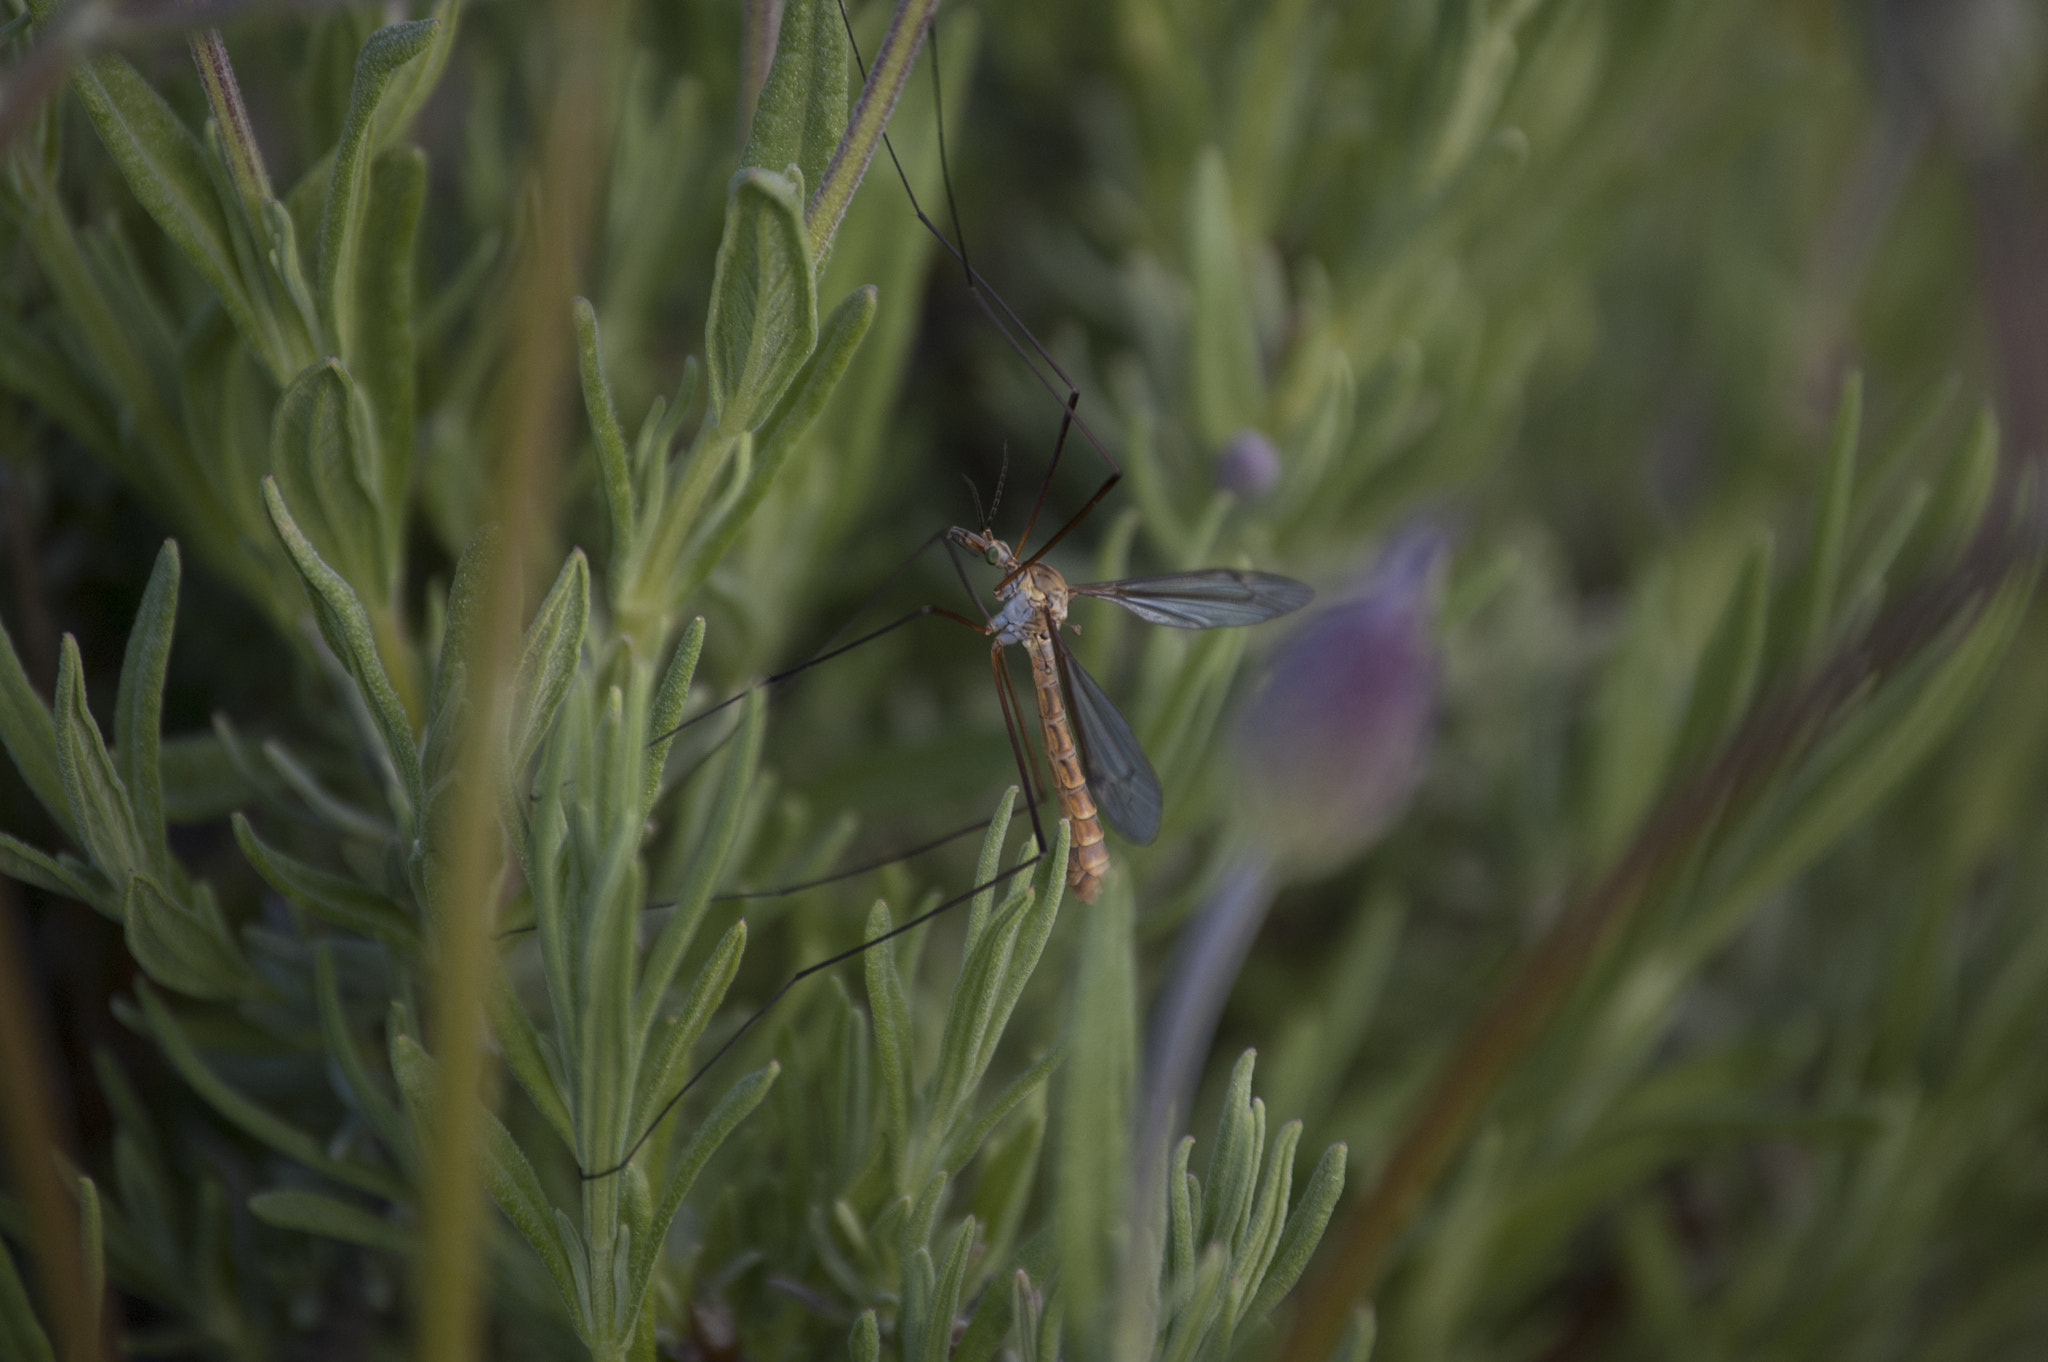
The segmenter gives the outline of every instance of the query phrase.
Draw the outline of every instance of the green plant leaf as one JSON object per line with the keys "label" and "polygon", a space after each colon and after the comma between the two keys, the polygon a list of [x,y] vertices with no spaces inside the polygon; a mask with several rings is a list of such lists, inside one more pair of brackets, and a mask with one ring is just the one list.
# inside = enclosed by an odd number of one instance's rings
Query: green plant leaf
{"label": "green plant leaf", "polygon": [[664,994],[675,978],[739,833],[747,796],[757,770],[765,726],[765,693],[756,689],[742,705],[742,720],[727,755],[710,820],[692,858],[688,875],[676,897],[674,910],[646,955],[635,994],[634,1030],[639,1036],[647,1034]]}
{"label": "green plant leaf", "polygon": [[589,568],[581,549],[573,550],[525,634],[515,678],[507,770],[522,772],[547,733],[577,671],[589,615]]}
{"label": "green plant leaf", "polygon": [[703,1167],[743,1119],[753,1111],[774,1084],[780,1072],[780,1065],[773,1062],[737,1081],[716,1106],[692,1132],[688,1141],[676,1156],[665,1182],[663,1195],[654,1212],[648,1236],[635,1244],[630,1269],[632,1289],[627,1299],[642,1300],[672,1222]]}
{"label": "green plant leaf", "polygon": [[[566,1241],[558,1228],[558,1213],[549,1202],[538,1177],[520,1147],[494,1114],[482,1112],[484,1136],[481,1162],[485,1183],[495,1203],[534,1249],[574,1317],[580,1306],[574,1250],[582,1247],[573,1238]],[[390,1060],[406,1106],[416,1127],[415,1139],[424,1147],[432,1137],[428,1127],[435,1097],[434,1061],[412,1037],[393,1030],[390,1042]]]}
{"label": "green plant leaf", "polygon": [[682,1007],[649,1048],[650,1059],[642,1065],[639,1096],[633,1110],[632,1129],[643,1130],[668,1101],[692,1047],[696,1044],[736,976],[747,941],[747,927],[743,918],[727,930],[703,965]]}
{"label": "green plant leaf", "polygon": [[365,1117],[389,1150],[411,1170],[416,1168],[417,1153],[412,1144],[412,1130],[377,1078],[372,1074],[351,1032],[342,1003],[332,943],[321,942],[315,952],[315,992],[323,1041],[348,1090],[344,1098]]}
{"label": "green plant leaf", "polygon": [[204,145],[125,57],[109,55],[90,60],[75,72],[72,83],[99,135],[139,203],[218,296],[246,342],[259,351],[267,329],[237,265],[227,218],[210,175]]}
{"label": "green plant leaf", "polygon": [[321,315],[334,351],[350,362],[364,353],[365,336],[357,334],[358,274],[362,266],[363,237],[370,212],[370,168],[375,150],[371,140],[377,111],[397,70],[426,51],[438,26],[434,19],[385,26],[369,36],[358,57],[348,108],[334,158],[320,234],[319,265]]}
{"label": "green plant leaf", "polygon": [[578,340],[579,368],[583,395],[599,465],[600,483],[606,502],[611,533],[609,549],[611,564],[620,564],[633,549],[638,514],[624,436],[602,360],[598,322],[593,305],[580,296],[572,301],[572,313]]}
{"label": "green plant leaf", "polygon": [[725,230],[717,256],[707,322],[706,360],[718,429],[734,436],[753,427],[761,413],[773,406],[815,347],[818,336],[816,288],[803,220],[802,188],[778,173],[746,168],[734,176],[729,193]]}
{"label": "green plant leaf", "polygon": [[415,413],[415,240],[426,188],[426,155],[412,146],[383,150],[372,162],[368,187],[368,202],[360,242],[355,315],[356,345],[343,356],[367,400],[375,431],[376,484],[383,542],[394,557],[402,542],[412,478]]}
{"label": "green plant leaf", "polygon": [[412,1237],[404,1228],[360,1206],[326,1195],[298,1190],[278,1190],[255,1193],[248,1199],[248,1209],[258,1220],[273,1227],[343,1242],[402,1257],[409,1256],[413,1248]]}
{"label": "green plant leaf", "polygon": [[792,0],[783,10],[774,60],[759,97],[741,166],[777,171],[793,163],[801,169],[804,185],[818,186],[846,128],[848,99],[848,47],[837,6],[830,0]]}
{"label": "green plant leaf", "polygon": [[14,764],[33,793],[68,837],[77,840],[77,831],[66,797],[53,714],[31,684],[5,626],[0,622],[0,738]]}
{"label": "green plant leaf", "polygon": [[313,1171],[370,1194],[403,1201],[409,1195],[402,1183],[388,1172],[362,1163],[331,1157],[320,1140],[264,1109],[214,1074],[201,1059],[190,1037],[156,990],[145,981],[137,981],[136,993],[145,1027],[185,1082],[226,1120],[249,1135]]}
{"label": "green plant leaf", "polygon": [[114,920],[120,920],[120,904],[112,889],[97,872],[67,857],[60,861],[0,831],[0,874],[88,904]]}
{"label": "green plant leaf", "polygon": [[263,842],[243,814],[237,813],[231,817],[232,830],[246,859],[269,886],[303,911],[343,929],[381,940],[408,956],[419,953],[422,937],[411,915],[395,900],[354,880],[314,868]]}
{"label": "green plant leaf", "polygon": [[868,998],[886,1100],[884,1128],[900,1171],[907,1174],[913,1139],[912,1031],[908,1003],[896,960],[894,943],[874,944],[893,928],[886,904],[877,900],[868,917],[863,940],[871,945],[862,956]]}
{"label": "green plant leaf", "polygon": [[204,884],[196,884],[181,898],[143,873],[130,876],[123,904],[126,943],[130,953],[156,981],[191,997],[219,1001],[232,999],[246,992],[252,980],[245,959],[211,893]]}
{"label": "green plant leaf", "polygon": [[531,1101],[570,1150],[576,1148],[575,1126],[553,1071],[547,1060],[540,1035],[501,970],[495,977],[488,1000],[493,1029],[512,1072]]}
{"label": "green plant leaf", "polygon": [[115,883],[124,883],[128,876],[155,869],[160,856],[142,841],[126,791],[87,704],[81,661],[75,639],[68,634],[63,638],[55,711],[58,757],[70,816],[82,845],[97,869]]}
{"label": "green plant leaf", "polygon": [[175,541],[166,541],[157,559],[131,631],[119,683],[116,725],[116,763],[142,843],[154,850],[164,848],[166,834],[160,762],[162,696],[175,622],[181,562]]}
{"label": "green plant leaf", "polygon": [[387,535],[383,505],[387,497],[374,419],[357,384],[340,361],[329,357],[303,371],[279,399],[273,421],[271,467],[285,502],[299,509],[307,539],[357,594],[379,604],[391,598],[397,566],[396,546]]}
{"label": "green plant leaf", "polygon": [[816,346],[757,435],[752,472],[743,491],[697,552],[679,594],[688,596],[717,567],[759,508],[788,459],[824,409],[851,362],[877,311],[878,293],[871,285],[854,290],[834,309],[819,332]]}
{"label": "green plant leaf", "polygon": [[367,614],[351,586],[324,561],[294,521],[274,479],[266,478],[263,485],[265,504],[273,524],[308,591],[322,636],[353,677],[381,732],[395,770],[399,773],[414,811],[424,809],[419,755],[409,720],[381,660]]}
{"label": "green plant leaf", "polygon": [[1114,1273],[1113,1238],[1120,1233],[1126,1204],[1125,1181],[1132,1098],[1137,1072],[1137,989],[1128,876],[1111,876],[1099,901],[1085,919],[1067,1020],[1059,1122],[1052,1165],[1057,1251],[1068,1314],[1078,1329],[1091,1331],[1100,1317]]}
{"label": "green plant leaf", "polygon": [[418,113],[435,91],[456,43],[463,0],[436,0],[427,22],[435,25],[427,46],[416,60],[409,60],[394,73],[377,108],[375,131],[370,145],[381,149],[407,132]]}
{"label": "green plant leaf", "polygon": [[653,735],[648,744],[642,803],[643,815],[650,815],[660,792],[665,763],[686,703],[705,635],[705,619],[699,615],[691,621],[673,652],[651,706],[648,721],[648,732]]}
{"label": "green plant leaf", "polygon": [[849,1336],[848,1346],[851,1362],[880,1362],[881,1348],[878,1324],[874,1310],[870,1309],[862,1312]]}

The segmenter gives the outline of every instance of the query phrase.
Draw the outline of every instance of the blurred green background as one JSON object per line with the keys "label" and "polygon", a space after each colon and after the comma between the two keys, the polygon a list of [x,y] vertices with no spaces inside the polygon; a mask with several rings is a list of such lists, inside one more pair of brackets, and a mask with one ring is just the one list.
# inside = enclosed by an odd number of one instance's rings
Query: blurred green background
{"label": "blurred green background", "polygon": [[[1469,1034],[1675,788],[1961,556],[1975,529],[2030,503],[2048,450],[2048,12],[2027,0],[1169,0],[944,4],[937,28],[954,220],[941,182],[928,46],[890,129],[922,203],[1065,370],[1125,480],[1054,556],[1074,580],[1237,564],[1300,576],[1332,603],[1384,597],[1371,565],[1403,527],[1433,526],[1450,548],[1414,601],[1423,666],[1361,675],[1328,721],[1339,743],[1395,690],[1425,697],[1426,769],[1380,771],[1374,738],[1354,751],[1374,815],[1336,845],[1282,855],[1250,791],[1284,789],[1238,719],[1297,622],[1187,636],[1078,606],[1076,650],[1133,722],[1165,784],[1166,828],[1149,849],[1110,839],[1123,876],[1106,913],[1067,901],[994,1067],[1005,1082],[1064,1038],[1063,1072],[974,1163],[979,1228],[959,1315],[1002,1312],[961,1351],[1029,1342],[1008,1304],[1010,1250],[1068,1309],[1062,1356],[1302,1356],[1298,1322],[1373,1294],[1378,1358],[2026,1358],[2048,1349],[2048,864],[2041,856],[2048,630],[2015,587],[1811,714],[1785,757],[1703,812],[1548,994],[1384,1243],[1371,1280],[1313,1268],[1268,1323],[1134,1341],[1119,1320],[1198,1295],[1194,1268],[1146,1261],[1123,1155],[1144,1142],[1145,1031],[1235,870],[1261,869],[1243,973],[1223,982],[1192,1114],[1199,1169],[1247,1047],[1272,1116],[1347,1160],[1327,1265],[1444,1082],[1470,1070]],[[376,618],[392,671],[436,676],[453,575],[524,438],[538,444],[528,614],[573,546],[593,561],[593,622],[572,705],[613,681],[641,705],[684,619],[707,620],[695,694],[714,699],[925,601],[969,609],[943,556],[904,557],[1005,484],[997,530],[1015,537],[1044,473],[1061,410],[1000,337],[879,157],[817,272],[818,314],[873,283],[879,308],[830,402],[753,509],[743,469],[711,493],[733,536],[629,610],[577,375],[570,293],[589,298],[625,438],[703,352],[721,236],[776,6],[476,3],[439,6],[447,66],[373,142],[425,154],[405,328],[412,354],[365,342],[388,453],[409,443]],[[66,73],[117,51],[195,134],[210,112],[178,15],[77,3],[9,24],[0,225],[0,612],[28,683],[47,701],[69,632],[98,725],[115,739],[125,642],[162,540],[179,539],[185,569],[162,706],[170,857],[217,896],[249,983],[176,1004],[220,1080],[305,1129],[332,1156],[392,1167],[311,1001],[319,943],[339,950],[350,1023],[382,1079],[389,1002],[429,1011],[433,977],[293,909],[251,869],[228,812],[308,862],[398,897],[409,872],[347,675],[318,642],[258,495],[285,386],[110,156]],[[412,1329],[408,1197],[356,1185],[389,1233],[313,1234],[249,1198],[318,1181],[166,1063],[160,1024],[139,1019],[134,933],[19,874],[12,907],[67,1156],[107,1187],[118,1346],[139,1356],[400,1356]],[[873,975],[853,964],[790,995],[713,1081],[778,1059],[777,1090],[700,1182],[658,1263],[640,1357],[836,1356],[873,1308],[889,1353],[943,1358],[954,1339],[909,1324],[913,1244],[853,1263],[835,1212],[896,1234],[863,1087]],[[640,851],[650,899],[709,864],[720,889],[787,884],[921,842],[984,815],[1016,777],[980,639],[928,619],[772,690],[751,786],[722,719],[678,739]],[[215,14],[257,145],[308,256],[365,40],[406,6],[254,5]],[[853,945],[877,896],[901,919],[975,882],[969,844],[746,911],[748,946],[714,1040],[798,966]],[[573,1357],[598,1348],[510,1233],[492,1238],[485,1356]],[[948,919],[906,951],[907,1016],[931,1065],[965,928]],[[16,767],[0,762],[0,830],[48,852],[81,844]],[[576,1201],[575,1162],[510,1082],[499,1107],[559,1206]],[[561,389],[536,430],[514,431],[518,347],[532,340]],[[1070,440],[1041,525],[1081,507],[1102,464]],[[1253,431],[1278,460],[1268,485],[1220,485],[1218,463]],[[601,738],[542,764],[596,787]],[[569,287],[550,293],[524,265],[559,245]],[[507,978],[537,997],[538,955],[506,947]],[[851,25],[871,53],[890,15],[870,0]],[[0,1225],[27,1263],[25,1212],[10,1197]]]}

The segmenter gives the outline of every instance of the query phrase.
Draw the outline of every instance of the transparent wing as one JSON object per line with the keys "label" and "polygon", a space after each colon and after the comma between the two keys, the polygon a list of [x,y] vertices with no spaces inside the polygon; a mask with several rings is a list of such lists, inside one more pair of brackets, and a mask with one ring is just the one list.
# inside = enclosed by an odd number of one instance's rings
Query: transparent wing
{"label": "transparent wing", "polygon": [[1092,596],[1114,601],[1150,623],[1179,628],[1199,629],[1250,625],[1300,609],[1313,598],[1313,590],[1302,582],[1276,574],[1212,568],[1198,571],[1069,586],[1071,595]]}
{"label": "transparent wing", "polygon": [[1082,763],[1095,802],[1105,819],[1129,840],[1147,845],[1156,837],[1161,818],[1162,794],[1158,779],[1129,726],[1099,686],[1054,633],[1053,640]]}

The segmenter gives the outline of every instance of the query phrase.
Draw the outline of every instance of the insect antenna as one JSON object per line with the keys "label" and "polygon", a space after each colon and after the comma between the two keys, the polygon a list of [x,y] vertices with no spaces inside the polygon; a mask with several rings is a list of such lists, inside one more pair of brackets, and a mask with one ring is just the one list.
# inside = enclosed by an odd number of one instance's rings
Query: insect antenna
{"label": "insect antenna", "polygon": [[[961,478],[969,491],[975,509],[976,523],[986,528],[992,524],[990,516],[984,513],[977,488],[973,480],[969,475],[962,473]],[[1000,493],[1000,481],[998,487],[998,497]]]}

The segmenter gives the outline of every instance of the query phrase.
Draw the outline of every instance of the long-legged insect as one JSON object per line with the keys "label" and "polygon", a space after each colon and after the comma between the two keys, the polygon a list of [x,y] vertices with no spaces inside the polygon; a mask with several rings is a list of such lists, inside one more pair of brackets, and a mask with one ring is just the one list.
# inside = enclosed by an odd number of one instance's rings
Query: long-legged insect
{"label": "long-legged insect", "polygon": [[1110,864],[1098,813],[1125,836],[1142,845],[1152,842],[1158,830],[1164,801],[1158,779],[1129,726],[1061,638],[1071,597],[1090,596],[1114,601],[1149,622],[1184,628],[1231,627],[1261,622],[1298,609],[1313,597],[1308,585],[1280,575],[1218,568],[1092,584],[1069,585],[1056,569],[1041,561],[1019,562],[1013,549],[986,527],[980,533],[954,527],[947,540],[979,554],[1006,573],[995,593],[1004,606],[988,623],[999,673],[1003,646],[1022,644],[1031,663],[1044,751],[1061,809],[1070,824],[1069,886],[1084,902],[1095,902]]}
{"label": "long-legged insect", "polygon": [[[1031,662],[1044,751],[1071,840],[1067,885],[1084,902],[1096,901],[1110,866],[1101,820],[1142,845],[1155,839],[1164,803],[1157,777],[1132,731],[1101,688],[1061,641],[1070,598],[1089,595],[1114,601],[1150,623],[1193,629],[1250,625],[1297,610],[1313,597],[1308,585],[1279,575],[1219,568],[1072,586],[1043,557],[1084,521],[1121,479],[1122,469],[1078,412],[1081,392],[1040,341],[968,260],[947,168],[935,25],[928,29],[941,173],[955,234],[951,238],[926,214],[886,133],[882,142],[917,219],[960,266],[968,290],[1001,338],[1062,408],[1059,430],[1027,523],[1014,548],[993,534],[993,504],[979,533],[956,526],[925,541],[883,586],[938,542],[975,552],[1004,574],[994,590],[1001,609],[991,615],[971,590],[957,555],[953,565],[982,617],[979,621],[937,605],[927,605],[765,678],[698,714],[652,742],[711,717],[761,686],[774,686],[928,615],[946,617],[990,637],[992,668],[1035,839],[1036,853],[879,936],[793,973],[695,1069],[617,1164],[583,1174],[585,1181],[611,1176],[628,1165],[649,1136],[696,1084],[782,997],[803,980],[916,928],[1034,865],[1050,846],[1040,822],[1030,763],[1002,649],[1022,644]],[[1021,556],[1045,503],[1069,435],[1076,430],[1109,470],[1103,482],[1028,558]],[[727,901],[779,896],[861,874],[955,840],[985,825],[978,822],[894,857],[792,885],[717,895]],[[861,57],[848,19],[845,26],[857,63]]]}

